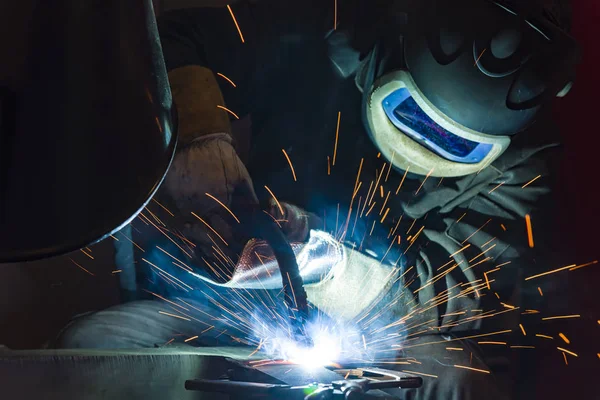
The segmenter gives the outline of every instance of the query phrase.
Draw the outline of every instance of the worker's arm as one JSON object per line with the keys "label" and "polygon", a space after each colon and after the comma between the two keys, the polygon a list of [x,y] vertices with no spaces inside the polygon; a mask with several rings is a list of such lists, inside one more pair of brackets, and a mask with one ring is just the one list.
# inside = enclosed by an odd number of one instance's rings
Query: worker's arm
{"label": "worker's arm", "polygon": [[[423,221],[423,237],[415,244],[416,253],[408,260],[414,269],[405,278],[409,284],[410,294],[426,310],[421,317],[435,321],[433,325],[445,327],[446,331],[481,329],[482,322],[492,328],[510,329],[507,321],[518,322],[519,313],[507,313],[494,319],[473,319],[473,313],[467,310],[496,309],[499,307],[507,311],[510,306],[518,306],[524,294],[524,278],[549,268],[544,261],[551,254],[550,227],[553,220],[550,188],[554,179],[553,170],[558,161],[559,148],[554,145],[529,145],[525,143],[514,143],[510,154],[507,154],[492,166],[467,179],[471,181],[461,194],[437,210],[431,212]],[[529,244],[526,215],[530,216],[534,243]],[[445,297],[447,293],[449,301],[440,301],[436,307],[431,300],[437,296]],[[501,302],[509,305],[506,309],[498,303]],[[468,183],[463,179],[457,186]],[[529,307],[534,308],[532,303],[528,303]]]}

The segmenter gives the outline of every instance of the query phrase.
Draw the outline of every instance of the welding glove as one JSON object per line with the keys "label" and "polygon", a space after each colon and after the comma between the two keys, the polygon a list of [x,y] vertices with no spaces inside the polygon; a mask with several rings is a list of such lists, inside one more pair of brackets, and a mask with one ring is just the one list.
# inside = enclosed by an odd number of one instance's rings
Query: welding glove
{"label": "welding glove", "polygon": [[[162,191],[177,210],[175,226],[194,246],[188,253],[201,267],[220,265],[221,271],[213,270],[211,274],[222,282],[230,279],[236,264],[247,242],[251,239],[241,226],[236,212],[258,209],[259,205],[248,171],[236,152],[228,112],[223,109],[225,102],[213,72],[201,66],[186,66],[169,71],[171,89],[178,116],[179,147],[163,185]],[[271,201],[266,210],[276,221],[291,242],[302,242],[308,239],[310,228],[320,223],[317,218],[290,204]]]}

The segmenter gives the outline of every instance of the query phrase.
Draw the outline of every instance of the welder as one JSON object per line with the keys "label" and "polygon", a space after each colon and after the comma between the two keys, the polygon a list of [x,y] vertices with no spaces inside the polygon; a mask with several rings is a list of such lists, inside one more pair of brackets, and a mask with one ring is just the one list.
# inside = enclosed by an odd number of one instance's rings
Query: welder
{"label": "welder", "polygon": [[[332,233],[344,254],[343,261],[323,267],[322,278],[305,284],[310,303],[331,317],[350,322],[377,304],[389,304],[401,297],[389,318],[390,323],[406,317],[412,327],[404,346],[406,354],[428,366],[421,371],[433,376],[417,394],[417,398],[461,399],[510,397],[510,386],[491,373],[477,342],[453,338],[518,329],[519,307],[524,300],[519,281],[536,271],[534,248],[543,247],[544,223],[559,139],[547,113],[553,98],[565,96],[574,81],[575,47],[568,34],[568,6],[558,1],[521,2],[476,0],[446,1],[273,1],[239,2],[226,7],[183,9],[165,13],[158,22],[179,124],[179,148],[160,194],[176,216],[175,227],[194,244],[194,268],[221,285],[228,280],[209,270],[215,234],[228,244],[224,254],[242,266],[229,273],[263,268],[233,216],[270,198],[270,211],[292,242],[307,242],[313,229]],[[144,347],[167,342],[174,332],[194,331],[190,325],[158,313],[160,303],[140,300],[77,319],[60,335],[59,347]],[[539,223],[534,244],[527,240],[525,217]]]}

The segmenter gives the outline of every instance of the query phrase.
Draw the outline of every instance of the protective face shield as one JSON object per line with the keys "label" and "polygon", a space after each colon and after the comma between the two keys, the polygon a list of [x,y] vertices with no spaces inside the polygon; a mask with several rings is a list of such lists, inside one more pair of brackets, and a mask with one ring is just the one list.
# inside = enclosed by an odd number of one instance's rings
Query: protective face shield
{"label": "protective face shield", "polygon": [[459,2],[431,1],[414,13],[419,19],[406,24],[391,22],[399,25],[376,43],[357,78],[358,85],[363,88],[363,120],[372,140],[384,156],[397,168],[414,174],[441,177],[457,177],[475,173],[489,165],[507,149],[513,136],[533,123],[539,110],[554,97],[565,95],[574,78],[574,67],[578,60],[578,49],[574,40],[553,25],[535,17],[533,13],[518,13],[495,2],[484,0],[459,0]]}

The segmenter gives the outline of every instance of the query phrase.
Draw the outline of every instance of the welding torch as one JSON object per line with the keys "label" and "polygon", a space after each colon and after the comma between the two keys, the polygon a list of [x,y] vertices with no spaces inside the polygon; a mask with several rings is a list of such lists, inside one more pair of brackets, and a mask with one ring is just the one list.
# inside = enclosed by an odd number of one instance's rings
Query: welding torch
{"label": "welding torch", "polygon": [[279,226],[271,216],[262,210],[266,208],[267,201],[261,201],[261,206],[252,207],[251,211],[246,213],[244,227],[247,233],[252,237],[266,241],[273,251],[280,270],[284,295],[284,302],[287,308],[291,326],[293,330],[294,338],[297,342],[306,346],[312,346],[312,341],[308,335],[305,326],[309,318],[309,310],[306,292],[295,254],[286,236]]}

